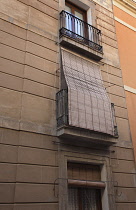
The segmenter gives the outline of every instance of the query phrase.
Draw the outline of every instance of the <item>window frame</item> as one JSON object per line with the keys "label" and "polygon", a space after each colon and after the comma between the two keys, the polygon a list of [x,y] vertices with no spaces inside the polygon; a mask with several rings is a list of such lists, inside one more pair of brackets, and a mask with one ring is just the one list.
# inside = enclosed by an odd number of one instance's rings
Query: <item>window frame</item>
{"label": "window frame", "polygon": [[64,152],[60,154],[59,159],[60,159],[59,166],[59,191],[58,195],[59,201],[59,210],[68,210],[68,170],[67,166],[68,162],[70,162],[93,165],[97,165],[101,167],[101,180],[103,183],[104,181],[106,185],[104,190],[102,190],[102,195],[101,193],[102,199],[101,197],[102,206],[102,210],[109,210],[110,208],[110,198],[109,194],[111,191],[114,192],[114,187],[112,178],[110,178],[111,171],[110,170],[110,165],[109,158],[107,157],[103,160],[99,157],[98,156],[94,158],[93,159],[92,154],[85,156],[84,154],[80,154],[80,157],[74,156],[66,152]]}
{"label": "window frame", "polygon": [[[80,18],[75,15],[75,11],[76,12],[80,13],[83,17],[83,21],[81,18],[81,22],[82,21],[86,23],[87,23],[87,11],[84,10],[77,6],[72,3],[70,3],[66,1],[65,4],[65,6],[69,7],[71,10],[71,15],[76,16],[74,17],[80,20],[80,19]],[[76,28],[77,27],[78,27],[79,23],[78,23],[76,27],[76,23],[75,25],[76,22],[73,21],[75,20],[71,20],[72,24],[72,29],[71,31],[78,35],[82,37],[88,38],[88,31],[86,27],[86,24],[83,24],[82,33],[81,30],[79,34],[76,30]]]}
{"label": "window frame", "polygon": [[83,21],[86,22],[87,22],[87,12],[81,8],[75,5],[74,4],[67,1],[66,0],[65,5],[71,8],[71,14],[74,15],[75,15],[75,11],[76,11],[83,15]]}
{"label": "window frame", "polygon": [[[102,190],[104,190],[106,186],[104,182],[101,181],[101,165],[87,164],[72,162],[67,162],[67,167],[68,185],[68,193],[70,189],[75,189],[77,192],[77,206],[80,208],[77,210],[84,210],[83,202],[84,196],[83,198],[83,193],[88,189],[89,191],[89,188],[91,193],[91,190],[95,192],[95,199],[97,210],[102,210]],[[86,196],[85,196],[86,198],[84,199],[88,200]],[[69,198],[68,196],[68,200],[69,202]],[[69,192],[68,195],[69,197]],[[69,206],[69,203],[68,204]]]}
{"label": "window frame", "polygon": [[[92,1],[86,1],[84,4],[82,0],[60,0],[59,3],[59,11],[61,12],[63,9],[65,12],[65,6],[66,2],[69,2],[70,4],[74,4],[76,7],[81,8],[86,12],[87,19],[87,23],[94,26],[95,27],[97,27],[96,20],[96,3],[95,3]],[[91,19],[90,17],[91,15]]]}

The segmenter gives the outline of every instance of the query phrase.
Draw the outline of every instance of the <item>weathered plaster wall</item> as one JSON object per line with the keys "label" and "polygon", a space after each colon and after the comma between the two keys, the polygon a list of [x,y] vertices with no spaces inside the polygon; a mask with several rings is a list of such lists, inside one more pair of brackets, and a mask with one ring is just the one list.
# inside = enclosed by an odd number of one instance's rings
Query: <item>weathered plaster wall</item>
{"label": "weathered plaster wall", "polygon": [[[58,210],[58,198],[54,193],[54,182],[59,177],[58,173],[59,158],[69,157],[69,159],[93,162],[103,162],[107,167],[108,176],[107,179],[117,181],[120,197],[116,195],[117,207],[118,210],[127,210],[131,206],[131,210],[135,209],[135,166],[133,160],[133,153],[128,122],[125,97],[118,54],[116,35],[112,10],[112,5],[110,0],[104,1],[97,1],[96,8],[96,23],[98,28],[102,30],[103,37],[104,57],[101,67],[104,83],[111,100],[115,105],[119,137],[117,145],[110,149],[116,151],[110,155],[103,151],[88,149],[86,147],[80,148],[80,145],[71,147],[60,145],[62,151],[58,154],[58,146],[53,142],[57,140],[56,133],[56,106],[55,95],[59,88],[59,76],[58,72],[59,58],[58,32],[59,26],[59,0],[1,0],[0,5],[0,24],[1,34],[0,69],[1,73],[0,82],[0,95],[1,99],[0,114],[0,138],[0,190],[1,194],[0,199],[0,210],[44,210]],[[109,196],[111,200],[115,198],[114,189]],[[116,182],[112,182],[112,188],[117,187]],[[90,0],[81,0],[85,3]],[[57,183],[55,189],[57,191]]]}

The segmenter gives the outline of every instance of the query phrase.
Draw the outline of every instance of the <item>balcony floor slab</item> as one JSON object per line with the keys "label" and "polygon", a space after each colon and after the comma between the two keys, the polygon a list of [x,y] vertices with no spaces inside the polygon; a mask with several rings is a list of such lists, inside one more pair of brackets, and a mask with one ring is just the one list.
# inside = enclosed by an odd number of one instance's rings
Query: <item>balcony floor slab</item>
{"label": "balcony floor slab", "polygon": [[57,136],[60,138],[68,140],[72,142],[75,141],[89,142],[95,144],[99,146],[102,145],[110,146],[116,143],[117,143],[117,138],[115,138],[109,135],[102,133],[92,131],[83,129],[81,129],[69,126],[63,126],[57,129]]}
{"label": "balcony floor slab", "polygon": [[91,48],[91,47],[84,45],[76,40],[70,38],[65,36],[62,36],[60,39],[60,45],[68,49],[74,51],[72,52],[78,53],[83,56],[85,56],[90,59],[95,59],[93,60],[100,61],[102,58],[103,60],[103,54],[96,51]]}

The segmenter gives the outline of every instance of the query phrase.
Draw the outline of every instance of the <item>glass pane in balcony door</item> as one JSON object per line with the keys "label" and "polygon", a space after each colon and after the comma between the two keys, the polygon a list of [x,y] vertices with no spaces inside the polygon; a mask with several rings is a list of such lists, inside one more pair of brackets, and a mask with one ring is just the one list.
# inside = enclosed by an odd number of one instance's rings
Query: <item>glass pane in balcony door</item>
{"label": "glass pane in balcony door", "polygon": [[71,8],[66,5],[65,6],[65,11],[71,13]]}
{"label": "glass pane in balcony door", "polygon": [[65,10],[67,13],[66,12],[65,23],[65,28],[71,31],[72,31],[72,21],[71,12],[71,8],[66,5],[65,6]]}
{"label": "glass pane in balcony door", "polygon": [[[83,36],[83,22],[82,22],[83,21],[83,14],[79,13],[79,12],[75,11],[75,15],[77,18],[80,18],[75,20],[75,33],[81,36]],[[79,19],[81,19],[79,20]],[[80,20],[82,20],[80,21]]]}

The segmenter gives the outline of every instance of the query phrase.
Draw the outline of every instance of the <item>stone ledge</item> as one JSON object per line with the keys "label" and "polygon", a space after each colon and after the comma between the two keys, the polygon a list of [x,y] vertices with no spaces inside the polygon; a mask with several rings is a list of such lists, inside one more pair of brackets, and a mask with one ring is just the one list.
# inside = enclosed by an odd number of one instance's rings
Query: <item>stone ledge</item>
{"label": "stone ledge", "polygon": [[68,126],[63,126],[57,129],[57,136],[63,139],[69,139],[69,142],[73,143],[73,141],[77,141],[89,143],[95,144],[95,146],[106,145],[106,146],[110,146],[116,143],[117,143],[117,138],[111,136],[107,134],[91,131]]}
{"label": "stone ledge", "polygon": [[85,56],[90,59],[95,59],[93,60],[99,61],[103,58],[103,54],[100,53],[94,50],[88,46],[82,44],[78,42],[73,39],[67,38],[69,37],[62,36],[60,39],[60,45],[66,47],[68,49],[74,51],[72,52],[76,52],[84,56]]}

